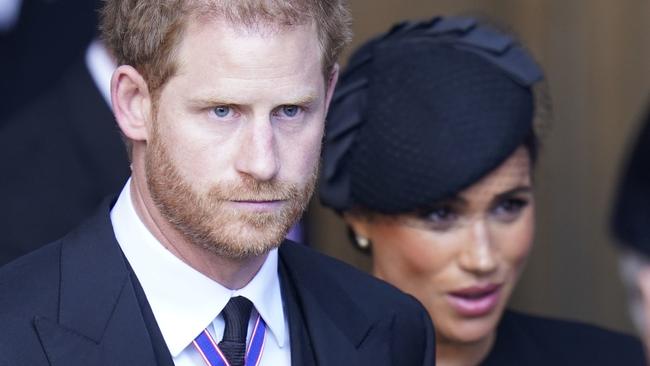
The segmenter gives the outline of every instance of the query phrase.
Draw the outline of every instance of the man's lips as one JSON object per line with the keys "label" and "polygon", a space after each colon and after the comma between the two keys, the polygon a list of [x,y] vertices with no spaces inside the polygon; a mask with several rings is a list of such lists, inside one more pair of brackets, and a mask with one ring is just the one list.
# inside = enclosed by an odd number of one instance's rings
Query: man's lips
{"label": "man's lips", "polygon": [[448,292],[447,298],[451,306],[461,315],[471,317],[478,317],[486,315],[493,311],[499,302],[501,295],[501,284],[491,283],[491,284],[471,286]]}
{"label": "man's lips", "polygon": [[264,211],[277,209],[281,205],[286,201],[278,199],[272,199],[270,200],[229,200],[236,208],[241,209],[245,209],[259,211]]}

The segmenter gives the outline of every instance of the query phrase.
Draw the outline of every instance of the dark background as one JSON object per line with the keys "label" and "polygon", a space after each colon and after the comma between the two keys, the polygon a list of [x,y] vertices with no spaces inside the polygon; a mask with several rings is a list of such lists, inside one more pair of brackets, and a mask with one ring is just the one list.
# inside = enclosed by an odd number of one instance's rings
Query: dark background
{"label": "dark background", "polygon": [[10,115],[56,82],[70,63],[84,51],[95,33],[97,14],[95,10],[99,7],[100,0],[23,0],[19,19],[14,28],[6,33],[0,32],[0,125]]}

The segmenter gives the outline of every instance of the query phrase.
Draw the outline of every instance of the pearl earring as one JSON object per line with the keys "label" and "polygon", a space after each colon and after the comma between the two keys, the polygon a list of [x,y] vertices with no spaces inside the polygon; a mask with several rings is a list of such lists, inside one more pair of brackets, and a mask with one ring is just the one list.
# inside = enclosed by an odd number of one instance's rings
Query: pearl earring
{"label": "pearl earring", "polygon": [[357,235],[355,238],[359,247],[363,249],[367,249],[369,247],[370,243],[369,239],[365,237]]}

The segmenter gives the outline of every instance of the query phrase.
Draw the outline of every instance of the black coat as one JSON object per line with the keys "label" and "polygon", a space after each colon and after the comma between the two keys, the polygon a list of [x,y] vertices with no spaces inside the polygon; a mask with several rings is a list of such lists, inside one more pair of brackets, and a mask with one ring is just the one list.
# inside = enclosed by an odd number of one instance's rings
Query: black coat
{"label": "black coat", "polygon": [[55,87],[25,108],[0,128],[0,201],[2,205],[0,212],[0,265],[56,239],[71,230],[92,213],[107,195],[119,192],[129,174],[129,166],[125,147],[121,140],[116,122],[106,102],[100,94],[91,78],[83,60],[79,60]]}
{"label": "black coat", "polygon": [[[105,204],[97,214],[67,236],[9,264],[0,268],[0,366],[28,366],[171,365],[171,360],[142,291],[134,278],[114,236],[109,216],[109,205]],[[360,272],[349,266],[286,240],[279,249],[279,270],[285,304],[289,318],[292,358],[293,365],[434,365],[435,340],[430,318],[419,302],[389,285]]]}
{"label": "black coat", "polygon": [[495,345],[485,361],[480,365],[487,366],[513,366],[517,365],[536,366],[548,365],[573,366],[579,365],[638,366],[645,365],[643,350],[639,341],[633,337],[610,331],[597,327],[576,322],[551,319],[527,315],[511,311],[506,311],[498,327]]}

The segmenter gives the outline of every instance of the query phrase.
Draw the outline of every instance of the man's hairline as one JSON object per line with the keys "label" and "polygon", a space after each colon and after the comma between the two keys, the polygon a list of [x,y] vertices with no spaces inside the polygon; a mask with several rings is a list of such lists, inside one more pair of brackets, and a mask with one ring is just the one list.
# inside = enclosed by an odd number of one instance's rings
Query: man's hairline
{"label": "man's hairline", "polygon": [[[321,42],[319,30],[316,20],[310,17],[308,22],[305,21],[293,24],[283,24],[276,22],[263,21],[248,26],[241,22],[236,22],[226,19],[218,18],[216,14],[210,15],[206,15],[199,14],[195,11],[190,11],[186,16],[179,31],[177,43],[170,50],[172,59],[170,67],[172,71],[167,77],[155,90],[151,90],[148,79],[144,78],[145,83],[150,94],[151,102],[153,107],[160,97],[162,91],[172,78],[179,75],[178,71],[180,67],[179,58],[179,54],[188,29],[192,20],[203,22],[216,22],[226,24],[233,28],[242,27],[251,29],[259,25],[267,24],[263,27],[269,30],[273,33],[288,29],[307,25],[307,23],[311,23],[318,45],[321,67],[321,75],[323,76],[325,89],[327,90],[329,84],[330,78],[338,63],[335,60],[330,66],[325,65],[326,58],[324,44]],[[138,73],[142,74],[139,67],[135,67]],[[278,26],[274,30],[270,25]]]}

